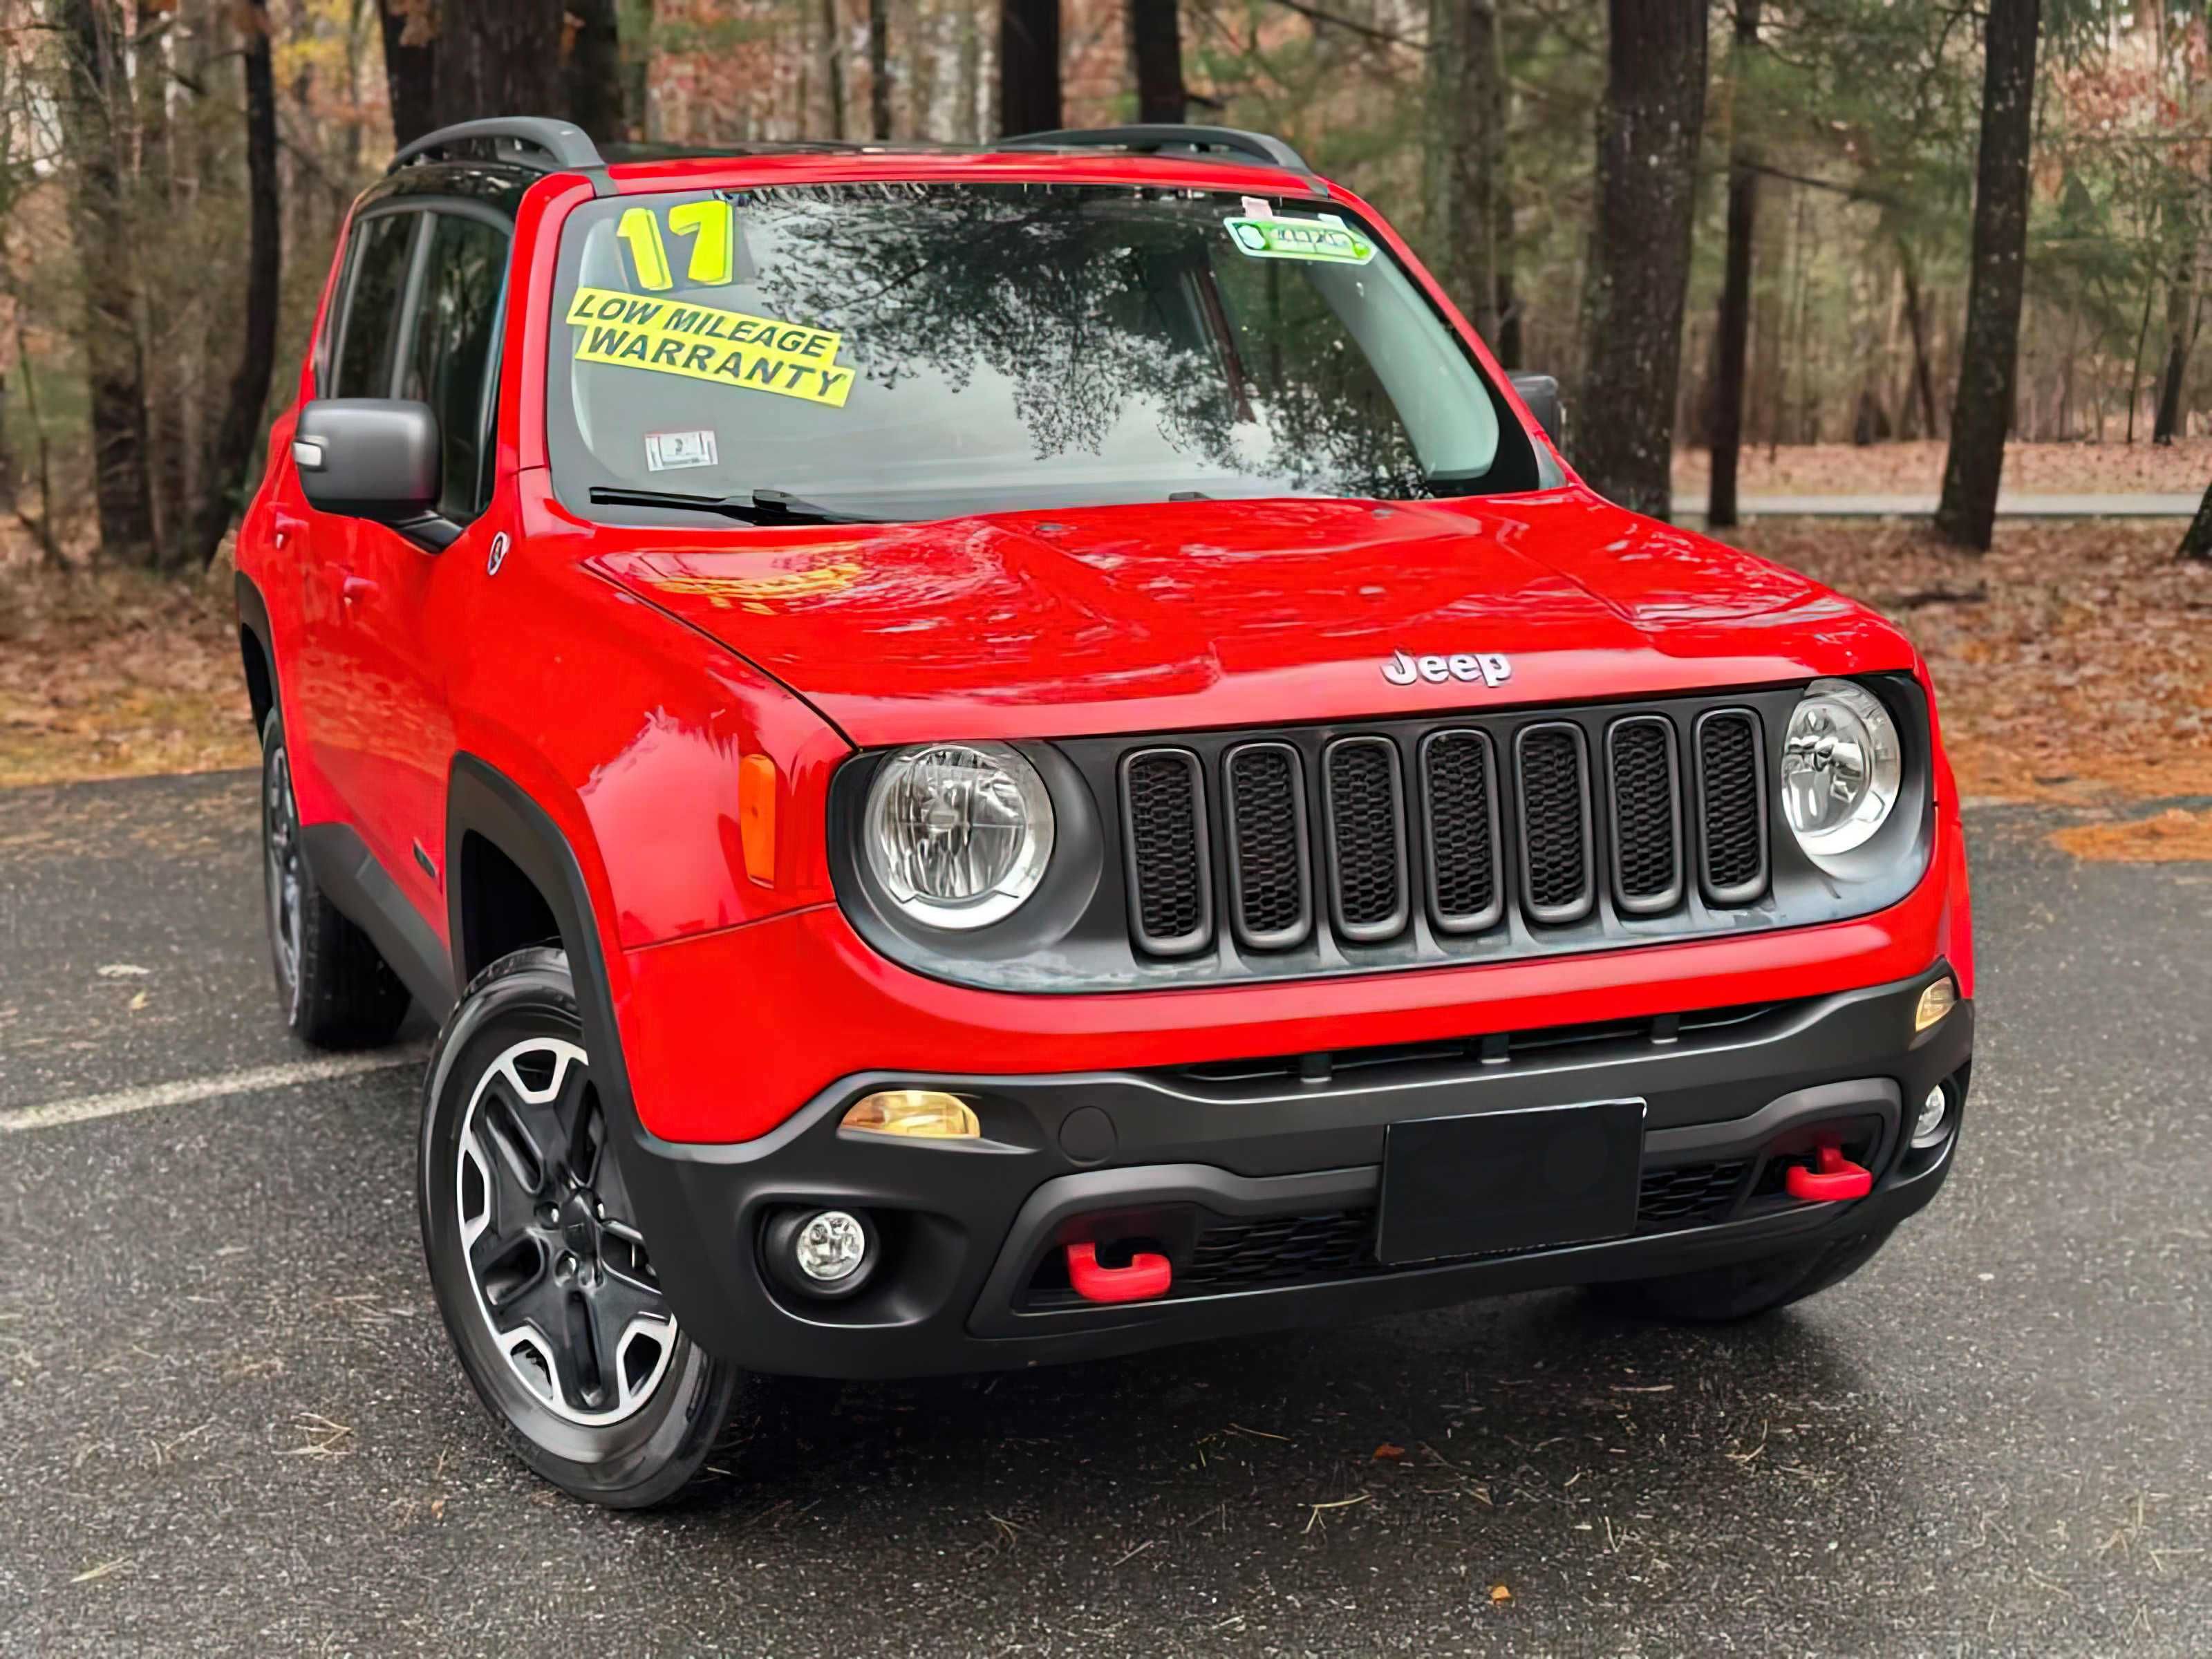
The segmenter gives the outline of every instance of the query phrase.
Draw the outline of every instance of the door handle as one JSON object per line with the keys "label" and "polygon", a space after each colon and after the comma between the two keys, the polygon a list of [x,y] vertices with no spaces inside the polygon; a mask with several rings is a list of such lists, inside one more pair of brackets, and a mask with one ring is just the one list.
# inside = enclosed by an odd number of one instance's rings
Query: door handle
{"label": "door handle", "polygon": [[373,598],[378,591],[378,584],[372,580],[355,574],[349,574],[343,576],[339,584],[339,596],[343,604],[349,605]]}

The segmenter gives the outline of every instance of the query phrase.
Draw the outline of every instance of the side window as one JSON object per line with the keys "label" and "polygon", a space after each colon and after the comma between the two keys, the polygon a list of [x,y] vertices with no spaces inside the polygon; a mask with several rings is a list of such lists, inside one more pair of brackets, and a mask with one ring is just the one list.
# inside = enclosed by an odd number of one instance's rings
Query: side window
{"label": "side window", "polygon": [[502,230],[475,218],[439,213],[434,216],[428,260],[410,329],[397,396],[428,404],[440,421],[444,484],[439,509],[448,518],[465,523],[478,514],[489,430],[488,372],[507,259],[508,237]]}
{"label": "side window", "polygon": [[420,216],[409,211],[369,219],[358,231],[336,368],[328,394],[332,397],[386,397],[390,393],[392,359],[410,262],[409,256]]}

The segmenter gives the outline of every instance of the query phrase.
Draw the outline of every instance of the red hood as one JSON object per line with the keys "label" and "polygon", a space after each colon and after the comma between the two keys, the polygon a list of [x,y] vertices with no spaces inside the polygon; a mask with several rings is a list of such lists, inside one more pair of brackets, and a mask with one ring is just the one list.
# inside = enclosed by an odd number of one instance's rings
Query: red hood
{"label": "red hood", "polygon": [[[1200,502],[996,515],[912,526],[738,532],[711,539],[626,530],[629,550],[595,555],[592,566],[645,600],[695,625],[801,692],[859,744],[1181,729],[1612,697],[1910,666],[1911,648],[1881,619],[1794,572],[1569,489],[1538,495],[1378,506],[1338,500]],[[1413,656],[1503,655],[1510,679],[1392,684],[1382,669],[1400,651]]]}

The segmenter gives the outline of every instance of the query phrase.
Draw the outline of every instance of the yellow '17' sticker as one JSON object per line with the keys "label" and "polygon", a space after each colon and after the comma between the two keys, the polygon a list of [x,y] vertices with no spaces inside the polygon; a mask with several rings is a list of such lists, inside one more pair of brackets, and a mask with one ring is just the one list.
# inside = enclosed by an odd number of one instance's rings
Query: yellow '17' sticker
{"label": "yellow '17' sticker", "polygon": [[726,309],[586,287],[575,294],[566,320],[582,330],[574,349],[576,361],[656,372],[842,408],[851,390],[855,371],[834,361],[842,344],[840,334]]}

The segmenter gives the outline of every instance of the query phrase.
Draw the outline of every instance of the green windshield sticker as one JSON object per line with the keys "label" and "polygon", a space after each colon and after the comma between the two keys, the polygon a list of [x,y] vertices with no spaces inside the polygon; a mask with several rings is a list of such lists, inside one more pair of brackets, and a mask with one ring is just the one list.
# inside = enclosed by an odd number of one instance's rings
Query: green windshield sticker
{"label": "green windshield sticker", "polygon": [[854,370],[835,362],[842,344],[839,334],[714,307],[633,295],[587,286],[577,291],[566,319],[580,330],[573,350],[576,361],[651,371],[843,408],[853,385]]}
{"label": "green windshield sticker", "polygon": [[1271,217],[1231,217],[1224,223],[1239,250],[1251,258],[1290,259],[1364,265],[1374,258],[1377,249],[1371,241],[1337,220],[1311,220]]}

